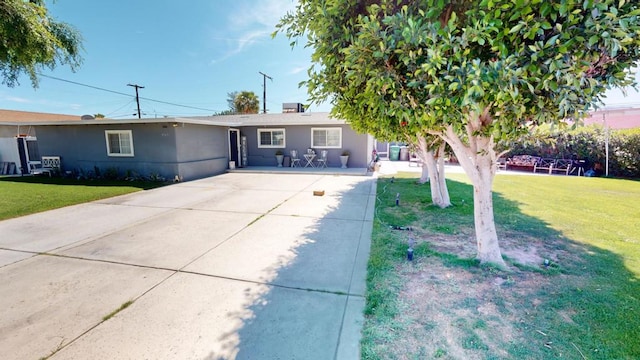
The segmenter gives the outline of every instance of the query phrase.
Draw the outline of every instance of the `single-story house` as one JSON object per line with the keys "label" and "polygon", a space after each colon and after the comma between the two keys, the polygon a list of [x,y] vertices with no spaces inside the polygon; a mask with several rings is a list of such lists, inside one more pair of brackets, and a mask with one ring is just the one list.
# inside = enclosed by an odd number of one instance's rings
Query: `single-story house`
{"label": "single-story house", "polygon": [[35,164],[40,162],[40,156],[37,144],[37,135],[35,126],[29,125],[36,122],[41,123],[67,121],[81,121],[81,116],[73,115],[7,110],[0,109],[0,174],[21,174],[23,168],[27,173],[30,165]]}
{"label": "single-story house", "polygon": [[[328,150],[328,167],[340,167],[340,156],[345,150],[350,152],[348,166],[366,168],[375,142],[370,135],[356,133],[345,121],[329,117],[329,113],[276,113],[262,114],[117,120],[107,119],[44,121],[22,122],[20,126],[31,126],[37,130],[37,144],[41,156],[60,156],[62,172],[117,169],[119,173],[134,172],[142,176],[157,175],[169,179],[177,178],[188,180],[224,173],[232,163],[237,167],[266,166],[277,166],[276,151],[281,150],[286,156],[294,149],[303,155],[309,148],[317,151]],[[17,126],[15,123],[0,121],[2,126]]]}

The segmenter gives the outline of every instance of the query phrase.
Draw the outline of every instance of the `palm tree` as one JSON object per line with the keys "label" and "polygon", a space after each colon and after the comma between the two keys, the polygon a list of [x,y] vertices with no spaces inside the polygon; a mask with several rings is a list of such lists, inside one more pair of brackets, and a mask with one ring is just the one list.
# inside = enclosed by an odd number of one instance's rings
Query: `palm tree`
{"label": "palm tree", "polygon": [[245,114],[257,114],[259,111],[259,101],[258,97],[254,92],[248,91],[241,91],[235,96],[234,105],[236,113]]}

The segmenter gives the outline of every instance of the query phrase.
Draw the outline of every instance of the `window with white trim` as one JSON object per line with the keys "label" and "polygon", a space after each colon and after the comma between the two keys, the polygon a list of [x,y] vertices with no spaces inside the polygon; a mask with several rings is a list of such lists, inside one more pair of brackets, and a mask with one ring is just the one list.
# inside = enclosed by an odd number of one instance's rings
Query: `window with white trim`
{"label": "window with white trim", "polygon": [[311,128],[311,138],[312,148],[342,148],[342,128]]}
{"label": "window with white trim", "polygon": [[133,139],[131,130],[106,130],[105,133],[107,152],[108,156],[126,156],[130,157],[134,156]]}
{"label": "window with white trim", "polygon": [[285,128],[280,128],[278,129],[258,129],[258,148],[285,148],[286,143],[285,138]]}

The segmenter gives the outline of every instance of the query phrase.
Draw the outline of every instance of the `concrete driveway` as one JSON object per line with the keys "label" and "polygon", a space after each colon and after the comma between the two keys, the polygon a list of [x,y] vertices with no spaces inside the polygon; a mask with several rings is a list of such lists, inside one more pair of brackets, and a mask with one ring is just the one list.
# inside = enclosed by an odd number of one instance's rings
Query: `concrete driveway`
{"label": "concrete driveway", "polygon": [[[4,359],[133,359],[358,359],[367,263],[375,201],[375,178],[350,176],[230,173],[222,175],[0,222],[0,347]],[[325,190],[325,196],[313,196],[313,190]],[[130,301],[131,305],[117,312],[120,307]]]}

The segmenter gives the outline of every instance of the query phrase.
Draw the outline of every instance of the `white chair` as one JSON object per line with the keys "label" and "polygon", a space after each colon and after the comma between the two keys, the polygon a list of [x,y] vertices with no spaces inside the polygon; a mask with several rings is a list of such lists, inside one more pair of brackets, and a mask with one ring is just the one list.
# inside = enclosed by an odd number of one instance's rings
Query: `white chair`
{"label": "white chair", "polygon": [[60,171],[61,167],[61,161],[59,156],[42,156],[40,164],[37,164],[37,162],[33,162],[30,166],[31,167],[30,171],[32,175],[48,174],[50,178],[53,174],[58,175]]}
{"label": "white chair", "polygon": [[327,168],[327,163],[328,151],[326,150],[322,150],[320,154],[320,156],[317,160],[318,165],[316,166],[319,168]]}
{"label": "white chair", "polygon": [[298,154],[298,151],[296,150],[292,150],[290,151],[291,159],[291,167],[300,167],[300,160],[301,160]]}

